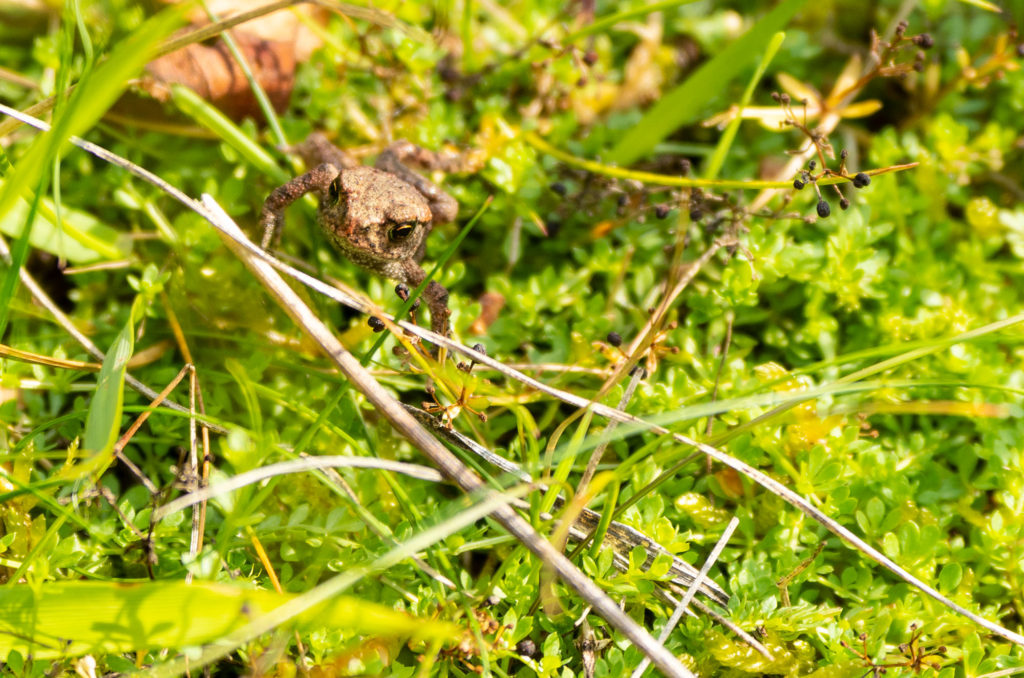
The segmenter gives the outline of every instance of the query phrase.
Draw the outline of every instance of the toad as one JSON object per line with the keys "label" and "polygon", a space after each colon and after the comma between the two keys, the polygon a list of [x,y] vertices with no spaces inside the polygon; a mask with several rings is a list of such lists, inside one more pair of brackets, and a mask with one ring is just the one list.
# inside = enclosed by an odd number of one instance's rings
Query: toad
{"label": "toad", "polygon": [[[426,168],[454,166],[454,160],[419,148],[408,142],[396,142],[383,151],[373,167],[359,165],[320,134],[314,133],[294,149],[312,169],[272,191],[265,201],[259,220],[263,233],[261,245],[265,250],[277,245],[284,222],[284,210],[308,192],[315,192],[319,199],[317,221],[332,245],[360,267],[412,287],[419,285],[427,276],[419,263],[424,255],[427,237],[435,224],[453,221],[458,213],[458,203],[438,186],[408,167],[406,162]],[[448,290],[432,279],[422,293],[430,310],[432,331],[447,337],[449,329]]]}

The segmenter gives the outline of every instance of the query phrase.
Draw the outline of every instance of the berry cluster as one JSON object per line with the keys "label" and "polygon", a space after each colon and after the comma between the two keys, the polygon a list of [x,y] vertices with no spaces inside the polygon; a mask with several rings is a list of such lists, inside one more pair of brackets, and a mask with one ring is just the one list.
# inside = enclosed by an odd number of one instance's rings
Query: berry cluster
{"label": "berry cluster", "polygon": [[[817,162],[812,160],[806,170],[802,170],[798,178],[794,180],[793,185],[796,190],[801,190],[808,184],[812,185],[818,197],[816,208],[817,214],[820,219],[830,217],[831,209],[829,202],[823,198],[817,181],[824,177],[841,177],[850,180],[853,186],[858,189],[866,188],[871,182],[870,176],[863,172],[858,172],[852,176],[847,173],[845,165],[848,154],[845,148],[840,155],[840,167],[837,172],[824,167],[819,173],[814,174],[817,167]],[[849,208],[850,202],[843,194],[838,184],[833,184],[833,188],[839,196],[839,207],[844,211]]]}
{"label": "berry cluster", "polygon": [[[816,211],[819,218],[827,218],[831,213],[831,205],[822,196],[818,181],[823,178],[840,178],[850,180],[856,189],[864,188],[870,184],[870,176],[863,171],[850,175],[846,170],[847,151],[842,151],[838,171],[828,168],[826,158],[835,158],[834,150],[825,133],[819,129],[809,127],[807,123],[807,100],[797,102],[803,107],[804,114],[801,121],[794,112],[792,98],[787,94],[775,92],[771,96],[782,108],[786,116],[781,125],[795,127],[809,140],[810,145],[792,153],[803,154],[813,147],[818,160],[812,160],[793,182],[794,189],[801,190],[808,184],[812,184],[817,195]],[[872,32],[871,52],[873,64],[859,79],[842,92],[831,95],[829,99],[841,101],[847,92],[858,91],[875,77],[901,77],[912,71],[924,71],[925,51],[934,46],[934,39],[927,32],[910,36],[906,34],[908,22],[900,21],[890,41],[882,40],[876,33]],[[905,47],[918,48],[913,64],[898,63],[895,58]],[[850,203],[836,183],[832,185],[839,197],[839,205],[842,210],[849,209]],[[819,162],[822,170],[815,174]],[[821,102],[822,108],[827,104]]]}
{"label": "berry cluster", "polygon": [[[850,180],[856,189],[866,188],[871,182],[870,176],[862,171],[852,175],[848,173],[846,166],[848,151],[844,149],[840,154],[840,165],[837,171],[828,168],[825,163],[826,156],[834,158],[834,151],[826,137],[817,130],[809,128],[806,123],[798,120],[792,108],[792,100],[788,94],[773,92],[771,98],[781,105],[786,114],[783,124],[795,127],[803,133],[814,147],[823,167],[817,174],[818,160],[811,160],[806,169],[800,171],[799,176],[792,182],[795,190],[801,190],[810,183],[816,192],[818,199],[816,210],[819,218],[828,218],[831,213],[831,205],[822,196],[818,181],[826,177],[837,177]],[[851,203],[843,194],[838,185],[832,184],[839,197],[839,205],[842,210],[848,209]],[[805,107],[807,102],[801,102]],[[796,152],[803,153],[805,149]]]}

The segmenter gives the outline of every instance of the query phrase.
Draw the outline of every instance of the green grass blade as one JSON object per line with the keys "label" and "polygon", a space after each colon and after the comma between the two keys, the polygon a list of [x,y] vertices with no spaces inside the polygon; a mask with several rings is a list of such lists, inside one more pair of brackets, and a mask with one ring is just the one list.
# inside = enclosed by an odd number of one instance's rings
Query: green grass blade
{"label": "green grass blade", "polygon": [[46,184],[46,177],[40,177],[39,183],[29,206],[25,224],[21,233],[11,248],[11,257],[10,266],[0,285],[0,337],[5,334],[14,295],[18,284],[20,271],[27,259],[32,232],[31,227],[35,220],[40,200],[40,196]]}
{"label": "green grass blade", "polygon": [[[268,97],[265,90],[255,76],[246,57],[239,48],[230,31],[225,30],[220,36],[229,50],[242,71],[258,104],[276,144],[285,147],[288,143],[275,110]],[[218,22],[220,19],[210,7],[208,2],[202,1],[203,7],[212,22]]]}
{"label": "green grass blade", "polygon": [[172,85],[171,90],[173,102],[183,113],[214,133],[223,141],[240,153],[249,163],[281,185],[291,179],[290,175],[278,166],[274,158],[220,111],[187,87],[180,85]]}
{"label": "green grass blade", "polygon": [[1002,13],[1002,9],[997,4],[983,0],[960,0],[963,4],[971,5],[978,8],[995,13]]}
{"label": "green grass blade", "polygon": [[95,124],[123,92],[129,80],[139,72],[155,52],[159,43],[181,22],[179,9],[172,8],[148,20],[113,50],[106,60],[76,86],[67,103],[56,117],[50,131],[39,136],[24,157],[13,167],[0,194],[0,217],[4,216],[13,206],[16,200],[37,184],[43,172],[48,171],[54,158],[58,156],[69,136],[83,134]]}
{"label": "green grass blade", "polygon": [[[68,581],[43,584],[37,591],[25,584],[0,590],[0,656],[16,650],[36,658],[78,656],[88,653],[122,653],[157,648],[181,649],[213,642],[248,623],[254,617],[269,615],[298,596],[210,582],[159,581],[132,584],[92,581]],[[451,623],[416,618],[380,605],[348,597],[340,597],[305,612],[298,620],[324,627],[386,637],[451,638],[457,630]]]}
{"label": "green grass blade", "polygon": [[[16,205],[18,200],[35,187],[37,193],[32,200],[38,202],[46,174],[52,167],[69,136],[82,134],[94,125],[121,94],[130,78],[135,76],[155,52],[157,44],[173,30],[180,21],[180,10],[173,9],[163,12],[149,20],[115,48],[104,63],[83,78],[56,115],[50,131],[37,137],[26,154],[8,173],[0,190],[0,221]],[[0,332],[6,324],[10,304],[27,251],[36,209],[31,208],[24,233],[13,249],[13,262],[0,286]]]}
{"label": "green grass blade", "polygon": [[699,69],[681,85],[665,95],[618,143],[609,155],[610,162],[626,165],[649,153],[655,145],[681,126],[696,120],[702,111],[747,64],[751,56],[761,52],[774,34],[783,28],[808,0],[784,0],[765,16],[744,35]]}
{"label": "green grass blade", "polygon": [[607,16],[599,18],[589,25],[565,37],[562,43],[567,44],[586,36],[601,32],[621,22],[647,15],[654,12],[665,10],[691,3],[696,0],[664,0],[661,1],[626,10]]}
{"label": "green grass blade", "polygon": [[[43,197],[39,202],[37,212],[32,222],[29,237],[31,247],[48,252],[61,259],[77,265],[92,263],[102,259],[112,260],[125,258],[130,252],[133,245],[130,237],[108,226],[87,212],[65,205],[61,206],[60,231],[58,227],[55,202]],[[0,231],[13,238],[21,237],[28,222],[31,203],[24,200],[18,200],[6,216],[0,219]]]}
{"label": "green grass blade", "polygon": [[88,410],[82,448],[97,462],[102,462],[112,449],[119,433],[123,402],[124,378],[128,362],[134,349],[135,319],[141,311],[142,302],[140,296],[134,303],[129,318],[108,351],[97,380],[97,387]]}
{"label": "green grass blade", "polygon": [[[211,648],[198,660],[191,665],[195,668],[229,654],[237,646],[298,616],[312,614],[311,610],[332,600],[371,574],[384,571],[492,513],[498,507],[526,494],[530,488],[521,485],[500,495],[493,495],[477,502],[470,507],[414,535],[365,566],[351,568],[283,604],[271,614],[255,616],[249,624],[221,638],[219,643]],[[150,675],[155,677],[179,675],[188,666],[181,660],[153,668]]]}
{"label": "green grass blade", "polygon": [[781,46],[785,38],[785,32],[778,32],[772,38],[756,70],[747,87],[739,104],[736,116],[727,127],[708,162],[704,177],[710,180],[715,180],[728,154],[742,121],[741,115],[744,108],[748,105],[756,87],[762,78],[768,66]]}

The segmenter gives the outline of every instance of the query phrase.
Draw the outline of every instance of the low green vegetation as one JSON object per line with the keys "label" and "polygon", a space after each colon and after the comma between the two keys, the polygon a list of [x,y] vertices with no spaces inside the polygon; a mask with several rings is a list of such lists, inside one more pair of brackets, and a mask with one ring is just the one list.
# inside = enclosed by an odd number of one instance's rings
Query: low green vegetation
{"label": "low green vegetation", "polygon": [[[750,477],[649,426],[620,426],[501,371],[452,355],[443,366],[401,332],[375,335],[365,316],[296,284],[295,289],[389,392],[576,501],[564,504],[441,438],[492,486],[522,497],[521,514],[557,544],[582,505],[639,530],[699,570],[733,517],[739,522],[708,574],[730,597],[726,608],[697,597],[763,645],[770,660],[705,612],[684,618],[663,644],[687,669],[704,676],[1010,675],[1024,671],[1024,527],[1024,68],[1021,5],[949,0],[720,3],[696,2],[380,2],[373,8],[329,4],[297,21],[319,45],[290,72],[282,56],[297,42],[257,42],[255,62],[281,77],[262,81],[271,100],[285,92],[286,105],[226,115],[184,78],[136,77],[187,21],[182,11],[72,1],[52,11],[0,5],[0,102],[53,124],[46,136],[0,115],[0,351],[0,676],[128,674],[543,676],[628,676],[645,656],[487,514],[495,508],[420,469],[340,468],[271,475],[192,507],[165,506],[190,490],[284,462],[329,455],[430,466],[270,297],[207,220],[160,189],[65,141],[77,134],[154,173],[189,197],[211,196],[257,243],[261,205],[270,191],[304,168],[282,149],[319,130],[367,164],[393,139],[463,154],[462,171],[433,176],[460,202],[459,220],[430,234],[423,267],[451,292],[453,338],[562,392],[622,409],[760,470],[952,602],[1007,632],[985,628],[916,588]],[[608,541],[565,552],[639,624],[657,637],[675,610],[663,598],[671,559],[626,549],[620,570]],[[312,200],[292,206],[278,256],[321,279],[337,281],[392,313],[402,307],[391,282],[355,267],[331,247],[316,226]],[[131,384],[160,391],[179,378],[161,408]],[[581,483],[593,451],[606,446],[591,481]],[[231,29],[242,54],[254,57],[242,25]]]}

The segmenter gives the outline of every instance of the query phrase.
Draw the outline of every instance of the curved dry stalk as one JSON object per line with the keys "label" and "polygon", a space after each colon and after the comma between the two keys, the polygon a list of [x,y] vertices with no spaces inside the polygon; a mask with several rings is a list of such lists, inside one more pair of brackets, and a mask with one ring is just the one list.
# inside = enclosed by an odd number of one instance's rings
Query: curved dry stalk
{"label": "curved dry stalk", "polygon": [[342,456],[316,456],[271,464],[238,474],[224,481],[198,489],[178,497],[153,511],[152,520],[158,522],[170,514],[221,495],[275,476],[340,467],[376,469],[390,471],[411,477],[432,482],[440,482],[444,479],[436,469],[420,465],[378,458]]}
{"label": "curved dry stalk", "polygon": [[[576,407],[590,407],[595,414],[624,423],[635,424],[637,429],[670,436],[679,443],[693,448],[741,473],[818,522],[848,545],[860,551],[901,579],[948,608],[1004,639],[1024,647],[1024,637],[978,615],[955,603],[921,580],[911,574],[842,525],[825,515],[797,493],[760,471],[716,448],[614,408],[547,385],[467,346],[405,321],[391,324],[419,337],[485,365],[508,377]],[[101,147],[73,136],[72,143],[106,161],[118,166],[161,189],[206,219],[225,235],[227,239],[253,260],[279,270],[326,296],[363,313],[371,313],[390,322],[392,317],[369,305],[342,293],[314,278],[280,262],[248,240],[230,220],[223,222],[209,209],[152,173]],[[0,103],[0,111],[42,130],[49,130],[49,125]],[[232,224],[227,230],[222,230],[227,223]],[[506,510],[521,518],[506,506]],[[76,334],[89,341],[76,330]],[[441,445],[431,437],[435,445]]]}
{"label": "curved dry stalk", "polygon": [[[246,245],[247,239],[230,218],[209,195],[204,195],[201,214],[217,227],[224,241],[304,332],[313,339],[348,379],[394,427],[441,469],[442,473],[468,493],[478,493],[483,502],[495,500],[501,496],[489,487],[401,406],[398,401],[370,375],[357,358],[344,347],[330,330],[262,256],[253,256]],[[578,569],[564,554],[557,550],[508,504],[496,502],[491,515],[498,522],[585,600],[612,626],[636,645],[666,676],[693,676],[676,657],[631,618],[599,587]]]}
{"label": "curved dry stalk", "polygon": [[[647,555],[643,568],[649,568],[658,556],[668,556],[672,561],[668,572],[673,576],[665,583],[681,587],[691,587],[701,579],[696,568],[676,556],[641,531],[617,521],[612,521],[608,526],[602,544],[611,547],[614,551],[613,566],[624,573],[630,569],[629,555],[636,546],[642,547]],[[441,420],[420,409],[403,403],[404,409],[436,435],[456,447],[475,455],[516,478],[521,482],[535,487],[544,493],[550,489],[548,485],[537,482],[517,464],[495,453],[468,437],[445,426]],[[585,507],[579,509],[568,529],[567,536],[576,543],[588,540],[595,534],[602,517],[600,513]],[[723,606],[728,604],[728,595],[713,581],[705,579],[698,589],[708,598]],[[562,509],[568,503],[560,493],[555,499],[554,509]],[[541,513],[542,519],[547,520],[553,517],[549,514]]]}
{"label": "curved dry stalk", "polygon": [[235,14],[188,32],[178,37],[170,39],[159,48],[154,58],[166,55],[184,47],[210,39],[238,25],[280,10],[301,4],[311,4],[338,12],[344,15],[361,19],[385,28],[393,28],[424,42],[432,41],[429,34],[397,19],[392,15],[372,7],[368,7],[330,0],[279,0],[245,12]]}
{"label": "curved dry stalk", "polygon": [[[733,516],[723,532],[708,558],[703,565],[693,583],[688,587],[684,596],[679,602],[659,636],[658,640],[663,643],[667,640],[672,631],[688,608],[696,593],[711,567],[717,560],[739,523],[739,519]],[[646,657],[633,672],[631,678],[641,678],[649,665]]]}

